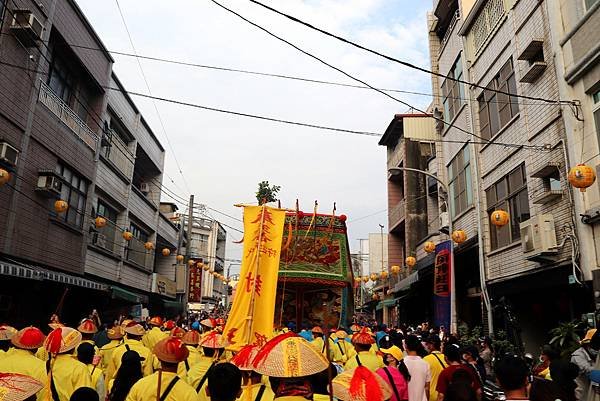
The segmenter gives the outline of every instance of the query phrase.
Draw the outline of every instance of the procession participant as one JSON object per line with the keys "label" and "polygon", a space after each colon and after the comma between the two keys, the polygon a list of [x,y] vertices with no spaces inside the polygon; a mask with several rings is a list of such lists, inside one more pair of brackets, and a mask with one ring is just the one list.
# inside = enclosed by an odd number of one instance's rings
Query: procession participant
{"label": "procession participant", "polygon": [[308,377],[324,370],[330,365],[327,359],[307,341],[293,332],[289,332],[275,337],[266,343],[259,351],[253,361],[254,370],[263,375],[268,376],[273,391],[275,395],[274,399],[284,401],[304,401],[312,399],[312,390]]}
{"label": "procession participant", "polygon": [[429,401],[437,401],[438,394],[436,389],[438,380],[440,374],[447,366],[444,355],[440,352],[441,346],[441,341],[438,335],[434,334],[430,334],[424,341],[425,347],[429,354],[422,359],[429,364],[431,376],[429,397]]}
{"label": "procession participant", "polygon": [[310,383],[312,387],[313,393],[313,401],[330,401],[329,388],[329,383],[331,379],[335,378],[338,374],[338,369],[334,364],[330,364],[329,368],[324,370],[309,377]]}
{"label": "procession participant", "polygon": [[101,400],[104,400],[106,396],[106,386],[104,377],[104,373],[100,367],[94,364],[94,345],[84,342],[82,342],[77,348],[77,359],[86,365],[90,373],[92,380],[92,388],[94,388],[98,394]]}
{"label": "procession participant", "polygon": [[469,383],[477,395],[479,400],[481,397],[481,384],[477,377],[473,371],[461,363],[461,353],[458,345],[454,344],[450,344],[445,347],[444,352],[445,359],[448,365],[439,375],[436,391],[438,392],[438,401],[443,401],[445,393],[449,384],[450,384],[457,370],[464,370],[469,376]]}
{"label": "procession participant", "polygon": [[[83,319],[77,329],[82,335],[82,343],[88,343],[92,345],[94,349],[94,355],[98,354],[99,350],[94,341],[94,336],[98,331],[97,327],[93,320],[85,318],[87,319]],[[76,348],[74,355],[77,356],[77,350]]]}
{"label": "procession participant", "polygon": [[0,325],[0,360],[5,357],[8,353],[11,347],[11,339],[17,332],[16,328],[6,325]]}
{"label": "procession participant", "polygon": [[156,343],[168,336],[168,334],[164,333],[161,329],[163,322],[162,318],[158,316],[155,316],[150,319],[148,323],[151,328],[145,333],[142,339],[143,344],[148,350],[152,350]]}
{"label": "procession participant", "polygon": [[415,335],[409,335],[405,338],[404,347],[406,354],[403,360],[410,374],[411,378],[408,383],[409,401],[421,401],[428,400],[430,396],[429,392],[430,388],[431,377],[430,366],[419,356],[419,352],[422,347],[420,340]]}
{"label": "procession participant", "polygon": [[0,395],[2,395],[2,400],[19,401],[32,401],[36,400],[36,394],[44,387],[43,383],[29,376],[16,373],[10,373],[2,372],[0,375]]}
{"label": "procession participant", "polygon": [[480,353],[479,355],[483,362],[486,372],[486,377],[492,377],[493,373],[492,365],[494,357],[493,343],[490,337],[486,336],[479,339],[480,345]]}
{"label": "procession participant", "polygon": [[200,321],[200,326],[201,324],[203,334],[205,334],[210,333],[215,327],[216,329],[216,320],[212,318],[208,318]]}
{"label": "procession participant", "polygon": [[81,342],[81,333],[73,328],[67,327],[58,327],[47,336],[44,342],[44,346],[50,356],[49,360],[46,362],[46,366],[50,383],[50,390],[54,401],[68,401],[75,390],[81,387],[92,387],[92,380],[87,366],[72,356],[75,349]]}
{"label": "procession participant", "polygon": [[571,355],[570,361],[578,366],[579,370],[579,375],[576,380],[577,384],[576,396],[578,400],[585,400],[590,386],[590,382],[589,375],[594,368],[594,365],[599,351],[592,346],[592,339],[596,333],[597,329],[591,329],[586,332],[585,337],[580,342],[580,347],[575,350]]}
{"label": "procession participant", "polygon": [[389,348],[382,348],[381,351],[384,355],[384,362],[386,366],[377,370],[376,372],[383,380],[389,384],[393,391],[393,395],[390,401],[408,401],[408,383],[411,378],[409,371],[403,361],[403,352],[398,346],[393,345]]}
{"label": "procession participant", "polygon": [[168,321],[165,321],[162,327],[164,332],[169,332],[175,328],[176,326],[176,325],[175,321],[171,320],[166,320]]}
{"label": "procession participant", "polygon": [[[13,346],[13,348],[4,359],[0,359],[0,372],[9,373],[16,373],[28,376],[40,381],[42,384],[46,384],[48,380],[45,363],[34,355],[35,351],[43,345],[45,337],[41,330],[34,327],[27,327],[17,332],[10,340]],[[45,401],[46,397],[45,385],[43,389],[37,395],[37,401]]]}
{"label": "procession participant", "polygon": [[259,350],[259,347],[251,344],[244,347],[231,359],[231,363],[238,367],[239,370],[242,371],[242,393],[238,398],[239,401],[273,401],[274,397],[273,391],[262,382],[262,375],[255,371],[252,363]]}
{"label": "procession participant", "polygon": [[132,321],[128,325],[124,330],[126,335],[125,339],[122,345],[114,349],[112,353],[107,374],[107,378],[111,379],[115,378],[115,375],[121,364],[121,358],[126,351],[132,350],[138,353],[142,359],[142,370],[145,377],[152,374],[154,366],[153,363],[154,357],[151,351],[143,345],[142,341],[145,331],[141,325]]}
{"label": "procession participant", "polygon": [[298,334],[309,342],[313,340],[313,336],[310,330],[309,329],[308,325],[304,324],[303,323],[300,333]]}
{"label": "procession participant", "polygon": [[99,395],[94,388],[86,387],[80,387],[74,391],[69,400],[70,401],[100,401]]}
{"label": "procession participant", "polygon": [[136,384],[134,384],[126,398],[126,401],[197,401],[198,397],[194,389],[176,374],[179,363],[185,360],[188,356],[188,351],[186,347],[180,339],[172,337],[168,337],[158,342],[154,347],[153,352],[160,362],[161,368],[160,370],[139,380]]}
{"label": "procession participant", "polygon": [[234,365],[230,363],[223,363],[215,366],[208,374],[208,385],[206,391],[207,396],[213,401],[233,401],[240,396],[241,390],[241,381],[242,377],[240,370]]}
{"label": "procession participant", "polygon": [[486,380],[486,373],[484,365],[479,356],[479,352],[475,346],[467,346],[462,349],[462,358],[465,363],[465,366],[469,367],[475,375],[479,382],[482,387]]}
{"label": "procession participant", "polygon": [[200,399],[203,399],[205,393],[206,381],[208,377],[207,373],[212,366],[218,363],[224,352],[224,348],[225,346],[223,336],[215,331],[213,331],[200,340],[200,345],[202,348],[204,355],[199,361],[198,363],[191,367],[190,371],[188,373],[188,382],[196,391],[200,395]]}
{"label": "procession participant", "polygon": [[123,342],[123,338],[125,334],[123,327],[117,325],[111,328],[107,329],[107,336],[110,342],[99,349],[98,354],[100,357],[100,366],[104,372],[106,381],[111,380],[108,377],[108,367],[112,358],[112,354],[116,348],[120,346]]}
{"label": "procession participant", "polygon": [[188,349],[189,354],[185,361],[179,364],[178,371],[178,375],[183,379],[187,381],[188,379],[188,373],[192,367],[200,362],[202,358],[202,353],[198,349],[200,339],[200,335],[196,330],[192,330],[187,332],[181,337],[182,341]]}
{"label": "procession participant", "polygon": [[177,326],[170,330],[169,336],[174,337],[181,338],[186,334],[186,330],[181,327]]}
{"label": "procession participant", "polygon": [[533,369],[533,375],[537,377],[546,379],[550,379],[550,365],[552,361],[560,357],[560,353],[550,345],[544,345],[541,351],[539,364]]}
{"label": "procession participant", "polygon": [[348,341],[346,341],[348,334],[343,330],[339,330],[335,332],[336,341],[337,340],[333,346],[333,361],[338,364],[343,366],[347,361],[351,357],[355,354],[354,349]]}
{"label": "procession participant", "polygon": [[324,339],[324,335],[323,331],[321,327],[316,326],[312,328],[311,332],[313,336],[313,340],[311,344],[316,350],[326,356],[326,345]]}
{"label": "procession participant", "polygon": [[346,362],[344,369],[347,370],[360,366],[365,366],[374,372],[378,369],[384,366],[382,358],[370,352],[371,347],[375,341],[367,328],[363,328],[352,336],[352,343],[356,352],[356,354]]}
{"label": "procession participant", "polygon": [[503,391],[507,401],[512,400],[528,400],[529,369],[526,364],[522,359],[515,356],[508,356],[499,360],[496,364],[495,368],[497,381]]}
{"label": "procession participant", "polygon": [[109,394],[108,401],[124,401],[132,386],[143,377],[142,366],[142,360],[138,353],[131,350],[124,353],[121,359],[121,365],[116,373],[115,378],[110,380],[108,383],[107,390]]}
{"label": "procession participant", "polygon": [[332,380],[333,396],[337,399],[343,401],[382,401],[391,399],[394,394],[392,388],[379,376],[363,366],[359,366],[345,371]]}

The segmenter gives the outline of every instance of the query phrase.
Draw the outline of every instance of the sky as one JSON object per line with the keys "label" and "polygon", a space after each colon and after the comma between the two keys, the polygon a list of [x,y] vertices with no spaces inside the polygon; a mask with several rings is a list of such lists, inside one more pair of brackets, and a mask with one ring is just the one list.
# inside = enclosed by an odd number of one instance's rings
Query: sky
{"label": "sky", "polygon": [[[312,211],[314,201],[318,200],[320,213],[330,213],[336,201],[338,215],[346,213],[350,248],[358,253],[360,239],[379,231],[379,223],[387,226],[386,149],[377,145],[379,138],[300,127],[212,112],[156,101],[164,130],[151,100],[133,96],[134,100],[166,150],[164,186],[186,200],[192,192],[197,202],[241,219],[241,210],[233,204],[254,202],[258,182],[265,180],[281,187],[280,196],[283,207],[293,208],[298,198],[302,210]],[[138,54],[194,63],[296,76],[352,84],[357,83],[279,41],[217,6],[210,0],[102,0],[76,0],[109,50],[132,53],[132,48],[117,5],[121,8]],[[383,133],[395,113],[406,112],[408,107],[371,90],[348,88],[175,65],[146,60],[140,61],[153,95],[218,108],[346,129]],[[373,49],[420,66],[429,67],[426,14],[433,4],[428,0],[263,0],[266,4]],[[352,47],[304,27],[245,0],[217,0],[222,4],[315,55],[376,87],[431,93],[430,76]],[[115,63],[113,69],[128,91],[148,93],[136,58],[114,55]],[[228,228],[227,259],[241,257],[241,245],[232,243],[243,236],[238,232]],[[411,105],[425,109],[431,101],[431,96],[393,94]],[[210,210],[212,217],[241,230],[240,222]]]}

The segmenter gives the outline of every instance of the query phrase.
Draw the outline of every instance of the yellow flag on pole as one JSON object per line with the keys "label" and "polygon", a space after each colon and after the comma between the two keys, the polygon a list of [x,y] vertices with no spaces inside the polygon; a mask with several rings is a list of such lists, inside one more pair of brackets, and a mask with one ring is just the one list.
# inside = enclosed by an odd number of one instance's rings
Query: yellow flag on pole
{"label": "yellow flag on pole", "polygon": [[228,343],[228,349],[236,351],[248,344],[264,345],[273,334],[273,326],[280,255],[285,223],[285,210],[262,206],[244,206],[244,230],[243,253],[241,266],[240,279],[236,287],[236,295],[223,333]]}

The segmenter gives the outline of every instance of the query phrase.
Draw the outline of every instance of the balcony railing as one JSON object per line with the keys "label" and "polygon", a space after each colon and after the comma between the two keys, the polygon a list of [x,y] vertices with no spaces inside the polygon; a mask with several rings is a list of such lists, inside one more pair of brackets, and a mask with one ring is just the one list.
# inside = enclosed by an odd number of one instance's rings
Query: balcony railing
{"label": "balcony railing", "polygon": [[120,172],[124,174],[127,178],[131,178],[131,176],[134,164],[134,156],[129,149],[126,143],[122,140],[118,134],[111,129],[108,134],[110,143],[110,146],[107,146],[103,152],[103,156],[114,164]]}
{"label": "balcony railing", "polygon": [[398,204],[393,207],[389,210],[388,219],[390,228],[394,227],[402,221],[404,220],[405,216],[405,201],[401,199]]}
{"label": "balcony railing", "polygon": [[136,238],[132,238],[127,244],[126,253],[126,259],[148,270],[152,270],[153,266],[153,251],[149,251],[144,248],[144,243]]}
{"label": "balcony railing", "polygon": [[107,220],[107,225],[101,228],[95,228],[90,237],[90,242],[94,245],[106,250],[116,255],[120,254],[120,250],[122,249],[120,231],[117,226],[113,223]]}
{"label": "balcony railing", "polygon": [[447,43],[452,35],[455,26],[456,26],[457,22],[460,18],[460,14],[458,9],[453,16],[451,21],[440,44],[439,52],[439,56],[442,53]]}
{"label": "balcony railing", "polygon": [[88,146],[95,151],[97,143],[98,137],[64,101],[54,94],[51,88],[42,81],[40,81],[40,90],[38,100],[43,104],[56,116]]}

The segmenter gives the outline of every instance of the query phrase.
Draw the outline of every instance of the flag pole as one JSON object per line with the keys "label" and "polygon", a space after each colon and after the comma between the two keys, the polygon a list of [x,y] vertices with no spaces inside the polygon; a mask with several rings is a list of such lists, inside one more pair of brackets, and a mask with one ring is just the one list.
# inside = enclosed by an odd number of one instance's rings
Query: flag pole
{"label": "flag pole", "polygon": [[246,345],[251,344],[252,334],[252,326],[254,314],[255,298],[255,294],[257,277],[256,277],[259,267],[262,241],[265,212],[266,205],[263,202],[261,212],[261,219],[260,223],[259,230],[258,242],[256,250],[256,262],[250,277],[254,276],[252,288],[249,313],[247,317],[247,326]]}

